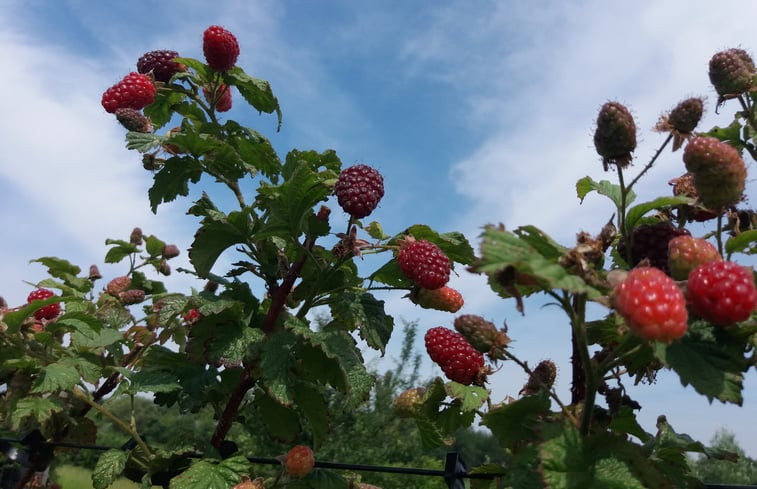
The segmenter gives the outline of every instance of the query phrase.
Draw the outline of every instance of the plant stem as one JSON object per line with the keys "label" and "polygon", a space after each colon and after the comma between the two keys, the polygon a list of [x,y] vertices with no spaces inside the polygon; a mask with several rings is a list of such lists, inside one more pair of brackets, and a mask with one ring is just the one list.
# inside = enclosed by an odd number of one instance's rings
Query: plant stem
{"label": "plant stem", "polygon": [[148,446],[140,436],[136,430],[114,415],[108,410],[96,402],[92,401],[79,387],[75,387],[72,391],[75,397],[83,401],[110,420],[123,431],[132,437],[140,448],[141,448],[147,457],[151,457],[152,454]]}
{"label": "plant stem", "polygon": [[652,158],[642,170],[631,182],[628,186],[626,190],[630,191],[633,186],[653,165],[664,149],[669,143],[673,139],[673,135],[671,132],[662,144],[657,150]]}
{"label": "plant stem", "polygon": [[228,433],[232,425],[233,420],[243,400],[246,393],[254,386],[256,381],[252,377],[249,368],[245,368],[241,378],[235,387],[230,396],[213,434],[211,438],[211,445],[218,449]]}

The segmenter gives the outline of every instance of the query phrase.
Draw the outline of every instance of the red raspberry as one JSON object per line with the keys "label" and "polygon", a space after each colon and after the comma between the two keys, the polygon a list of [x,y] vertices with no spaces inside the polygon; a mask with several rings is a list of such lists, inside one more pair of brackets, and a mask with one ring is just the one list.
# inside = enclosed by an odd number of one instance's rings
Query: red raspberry
{"label": "red raspberry", "polygon": [[165,83],[168,83],[173,75],[179,72],[186,71],[186,67],[183,64],[172,61],[179,56],[178,52],[170,50],[157,50],[148,52],[141,56],[137,62],[137,69],[139,73],[146,74],[152,73],[155,80]]}
{"label": "red raspberry", "polygon": [[729,261],[718,261],[702,264],[695,268],[689,275],[687,285],[687,297],[693,313],[709,322],[722,326],[728,326],[745,320],[749,318],[757,305],[757,290],[755,289],[753,273],[751,269]]}
{"label": "red raspberry", "polygon": [[734,205],[742,199],[747,173],[745,164],[738,150],[714,137],[696,137],[689,142],[684,151],[683,158],[686,168],[693,176],[693,183],[700,200],[705,207],[712,210],[717,210]]}
{"label": "red raspberry", "polygon": [[284,463],[286,472],[295,478],[302,478],[309,474],[313,468],[315,463],[314,455],[312,450],[310,447],[303,445],[297,445],[288,451],[288,452],[285,456]]}
{"label": "red raspberry", "polygon": [[707,240],[686,235],[673,238],[668,244],[669,249],[668,254],[668,260],[670,275],[676,280],[686,280],[690,272],[698,265],[709,262],[722,260],[717,248]]}
{"label": "red raspberry", "polygon": [[129,108],[140,110],[146,106],[153,103],[156,91],[155,87],[150,78],[143,74],[132,72],[126,76],[119,82],[106,90],[103,94],[101,102],[103,106],[108,113],[112,113],[121,108]]}
{"label": "red raspberry", "polygon": [[449,259],[437,245],[426,240],[419,240],[409,239],[402,245],[397,258],[398,264],[403,273],[421,287],[427,289],[437,289],[443,287],[448,282],[451,268]]}
{"label": "red raspberry", "polygon": [[[34,314],[35,319],[40,320],[45,319],[50,320],[60,315],[61,307],[59,303],[53,303],[38,309]],[[52,291],[43,288],[39,288],[30,293],[27,298],[27,303],[30,303],[36,300],[42,300],[47,299],[55,295]]]}
{"label": "red raspberry", "polygon": [[687,327],[688,317],[684,295],[673,279],[669,277],[662,271],[653,267],[639,267],[633,269],[627,274],[626,278],[615,287],[613,295],[613,303],[616,310],[625,320],[629,328],[645,340],[655,340],[669,343],[685,334]]}
{"label": "red raspberry", "polygon": [[345,212],[358,219],[368,216],[377,206],[384,194],[383,177],[376,169],[364,164],[358,164],[342,170],[334,189],[339,204]]}
{"label": "red raspberry", "polygon": [[431,290],[422,288],[419,288],[413,291],[410,296],[411,301],[423,308],[432,309],[454,313],[458,311],[463,306],[464,302],[462,295],[456,290],[448,286],[444,286],[440,288]]}
{"label": "red raspberry", "polygon": [[435,327],[428,330],[425,336],[425,347],[432,360],[440,366],[447,377],[451,380],[465,385],[469,385],[475,382],[480,383],[480,374],[484,366],[484,359],[483,354],[474,348],[460,333],[444,327]]}
{"label": "red raspberry", "polygon": [[120,292],[125,291],[131,284],[131,279],[127,276],[122,276],[111,279],[105,287],[105,292],[113,296],[118,296]]}
{"label": "red raspberry", "polygon": [[606,171],[609,164],[616,164],[621,168],[627,166],[632,158],[631,153],[636,149],[636,126],[630,111],[623,105],[617,102],[607,102],[601,108],[597,117],[594,141],[596,150],[603,160],[603,164]]}
{"label": "red raspberry", "polygon": [[213,69],[220,72],[226,71],[232,68],[236,63],[240,51],[238,42],[236,38],[232,33],[220,26],[216,25],[212,25],[205,30],[203,36],[203,52],[208,65]]}
{"label": "red raspberry", "polygon": [[197,309],[193,308],[188,311],[183,316],[184,321],[189,324],[192,324],[198,321],[201,317],[201,315]]}
{"label": "red raspberry", "polygon": [[217,88],[214,95],[207,87],[203,87],[203,93],[209,104],[214,105],[216,112],[225,112],[231,109],[232,103],[231,88],[221,83]]}

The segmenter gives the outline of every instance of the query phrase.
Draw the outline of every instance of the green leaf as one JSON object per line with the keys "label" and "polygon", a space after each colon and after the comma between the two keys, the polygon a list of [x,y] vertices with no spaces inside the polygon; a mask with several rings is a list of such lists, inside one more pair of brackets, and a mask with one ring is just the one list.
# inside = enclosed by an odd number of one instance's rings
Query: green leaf
{"label": "green leaf", "polygon": [[151,257],[160,257],[165,246],[165,242],[161,240],[155,236],[151,235],[144,237],[145,249]]}
{"label": "green leaf", "polygon": [[288,386],[294,382],[290,372],[294,360],[290,352],[298,340],[290,331],[279,331],[269,336],[263,347],[260,362],[260,372],[266,391],[278,402],[286,406],[292,405],[293,399]]}
{"label": "green leaf", "polygon": [[757,240],[757,230],[747,230],[729,238],[725,244],[726,253],[730,256],[734,253],[742,253],[755,254],[757,248],[754,244]]}
{"label": "green leaf", "polygon": [[186,156],[173,156],[164,162],[163,167],[155,174],[153,186],[149,189],[148,194],[152,212],[156,213],[158,205],[173,201],[176,197],[188,195],[188,182],[198,183],[202,175],[202,167],[196,159]]}
{"label": "green leaf", "polygon": [[163,371],[156,371],[147,369],[143,369],[135,372],[129,376],[129,393],[134,394],[146,392],[159,393],[173,392],[181,389],[178,379],[173,374]]}
{"label": "green leaf", "polygon": [[130,150],[136,150],[142,153],[145,153],[161,146],[164,140],[162,136],[152,133],[146,133],[130,131],[126,133],[126,148]]}
{"label": "green leaf", "polygon": [[214,76],[216,72],[207,65],[201,61],[193,58],[183,57],[179,57],[174,59],[175,62],[183,64],[195,71],[202,82],[207,82],[211,80]]}
{"label": "green leaf", "polygon": [[384,240],[390,238],[385,233],[380,223],[373,221],[363,228],[373,239],[380,240]]}
{"label": "green leaf", "polygon": [[452,444],[452,440],[444,438],[441,432],[428,418],[419,416],[415,418],[421,439],[422,445],[425,450],[433,450],[441,447],[445,447]]}
{"label": "green leaf", "polygon": [[636,437],[643,443],[648,441],[652,436],[643,429],[638,422],[632,409],[627,406],[622,406],[618,413],[613,416],[610,425],[611,429],[617,432],[627,433]]}
{"label": "green leaf", "polygon": [[117,263],[133,253],[138,253],[139,248],[127,241],[119,240],[106,239],[105,245],[115,245],[108,250],[104,259],[105,263]]}
{"label": "green leaf", "polygon": [[342,329],[350,331],[358,329],[360,335],[370,347],[379,350],[384,353],[386,345],[390,339],[393,327],[393,318],[384,312],[384,301],[377,300],[370,293],[358,293],[350,291],[338,295],[336,299],[331,304],[331,310],[333,317],[333,323],[339,323]]}
{"label": "green leaf", "polygon": [[246,101],[260,112],[269,113],[276,113],[278,120],[277,131],[281,127],[282,115],[278,100],[274,96],[270,85],[267,81],[249,76],[240,67],[236,66],[224,73],[224,83],[235,86]]}
{"label": "green leaf", "polygon": [[[186,94],[172,90],[157,90],[153,103],[144,108],[144,115],[150,118],[154,128],[161,128],[170,121],[173,116],[175,106],[179,104],[187,98]],[[145,152],[152,148],[144,150],[136,148],[128,148],[131,149],[137,149],[141,152]]]}
{"label": "green leaf", "polygon": [[396,259],[392,258],[385,264],[370,275],[369,280],[372,282],[378,282],[392,287],[410,289],[415,285],[413,281],[406,277],[400,268]]}
{"label": "green leaf", "polygon": [[519,227],[513,231],[516,235],[544,257],[550,260],[558,260],[567,250],[567,248],[559,244],[543,231],[533,226],[528,225]]}
{"label": "green leaf", "polygon": [[254,176],[257,171],[261,172],[270,179],[274,180],[281,171],[282,165],[278,156],[270,141],[258,132],[242,126],[234,121],[230,120],[225,123],[224,128],[228,136],[227,142],[234,150],[251,176]]}
{"label": "green leaf", "polygon": [[736,142],[741,140],[741,133],[742,125],[737,117],[729,126],[723,127],[715,126],[708,132],[701,134],[703,136],[709,136],[714,137],[723,142]]}
{"label": "green leaf", "polygon": [[679,340],[668,345],[655,344],[655,353],[660,360],[678,374],[683,386],[692,385],[697,392],[707,397],[709,401],[716,400],[742,405],[743,373],[750,365],[744,355],[746,348],[746,340],[721,328],[703,321],[697,321],[690,324],[687,334]]}
{"label": "green leaf", "polygon": [[459,407],[461,411],[466,412],[477,410],[485,403],[488,398],[488,392],[486,388],[475,386],[468,386],[455,382],[449,382],[444,385],[448,396],[452,398],[460,401]]}
{"label": "green leaf", "polygon": [[201,278],[206,278],[219,256],[227,249],[236,244],[242,244],[246,242],[246,234],[244,230],[244,215],[239,212],[232,212],[223,221],[214,221],[205,220],[196,233],[192,244],[189,250],[189,258],[197,273]]}
{"label": "green leaf", "polygon": [[348,489],[355,486],[342,475],[332,470],[315,468],[304,480],[307,484],[307,486],[316,489]]}
{"label": "green leaf", "polygon": [[328,422],[328,407],[324,398],[321,392],[313,386],[302,383],[297,383],[293,388],[295,402],[298,408],[303,414],[312,433],[313,439],[313,445],[316,447],[320,446],[327,437],[329,425]]}
{"label": "green leaf", "polygon": [[31,392],[36,393],[51,393],[60,390],[71,390],[80,380],[80,374],[74,366],[61,363],[53,363],[44,367],[35,381]]}
{"label": "green leaf", "polygon": [[295,410],[281,404],[261,390],[256,390],[253,402],[254,413],[253,416],[263,420],[264,424],[269,435],[275,439],[286,443],[290,443],[294,441],[301,430],[299,418]]}
{"label": "green leaf", "polygon": [[25,418],[30,417],[40,424],[49,419],[52,415],[63,411],[63,407],[60,400],[55,397],[48,397],[44,398],[36,397],[26,397],[18,401],[14,409],[10,412],[11,429],[18,430]]}
{"label": "green leaf", "polygon": [[30,261],[30,263],[40,263],[48,268],[48,273],[52,276],[65,280],[70,277],[78,275],[81,271],[80,267],[72,264],[66,260],[55,257],[41,257]]}
{"label": "green leaf", "polygon": [[523,397],[515,401],[490,410],[484,415],[481,424],[488,427],[504,448],[513,448],[524,440],[531,439],[536,431],[541,420],[541,415],[549,409],[550,405],[549,399],[545,392],[539,395]]}
{"label": "green leaf", "polygon": [[101,348],[120,342],[124,341],[123,333],[115,329],[104,328],[102,322],[96,317],[83,313],[68,313],[55,322],[69,327],[73,329],[71,338],[72,346],[78,350],[85,350]]}
{"label": "green leaf", "polygon": [[[621,209],[622,205],[622,195],[620,186],[612,183],[606,180],[602,180],[599,182],[594,181],[591,177],[587,176],[577,181],[576,188],[578,197],[582,203],[584,199],[590,192],[595,191],[601,195],[608,197],[615,205],[617,209]],[[635,199],[635,194],[631,190],[626,197],[626,205],[630,205]]]}
{"label": "green leaf", "polygon": [[201,460],[194,463],[184,472],[178,476],[171,479],[169,489],[227,489],[239,483],[244,475],[249,475],[251,467],[249,461],[243,456],[235,456],[216,463],[209,460]]}
{"label": "green leaf", "polygon": [[689,204],[693,201],[690,197],[684,196],[673,196],[669,197],[662,197],[646,202],[637,205],[629,209],[626,215],[625,223],[626,227],[626,231],[630,232],[635,227],[637,223],[644,215],[653,210],[660,210],[684,204]]}
{"label": "green leaf", "polygon": [[111,485],[122,473],[125,467],[128,453],[119,449],[110,449],[100,455],[91,476],[94,489],[105,489]]}

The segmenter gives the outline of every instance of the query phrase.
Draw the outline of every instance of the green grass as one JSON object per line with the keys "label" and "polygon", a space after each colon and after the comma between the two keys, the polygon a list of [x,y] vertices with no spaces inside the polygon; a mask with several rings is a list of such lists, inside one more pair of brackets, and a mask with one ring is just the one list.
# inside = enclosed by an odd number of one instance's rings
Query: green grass
{"label": "green grass", "polygon": [[[93,489],[90,470],[84,468],[68,465],[63,465],[55,469],[51,477],[62,486],[62,489]],[[138,489],[139,485],[124,478],[119,478],[108,489]],[[152,486],[158,489],[158,486]]]}

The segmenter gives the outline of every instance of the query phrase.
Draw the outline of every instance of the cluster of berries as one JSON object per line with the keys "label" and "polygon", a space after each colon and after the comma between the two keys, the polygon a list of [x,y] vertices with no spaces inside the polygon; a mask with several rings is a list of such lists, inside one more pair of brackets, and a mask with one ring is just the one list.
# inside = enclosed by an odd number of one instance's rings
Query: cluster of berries
{"label": "cluster of berries", "polygon": [[[152,128],[151,121],[140,111],[154,102],[157,89],[163,84],[169,83],[176,74],[187,70],[186,66],[175,60],[180,57],[178,52],[171,50],[157,50],[144,53],[136,63],[137,71],[130,73],[103,93],[101,103],[105,110],[116,115],[117,119],[127,130],[139,132],[150,132]],[[239,53],[239,45],[235,35],[222,27],[213,24],[205,30],[203,36],[203,52],[208,66],[218,72],[226,72],[235,66]],[[230,87],[220,83],[203,87],[203,94],[212,108],[220,113],[231,109],[232,103]]]}

